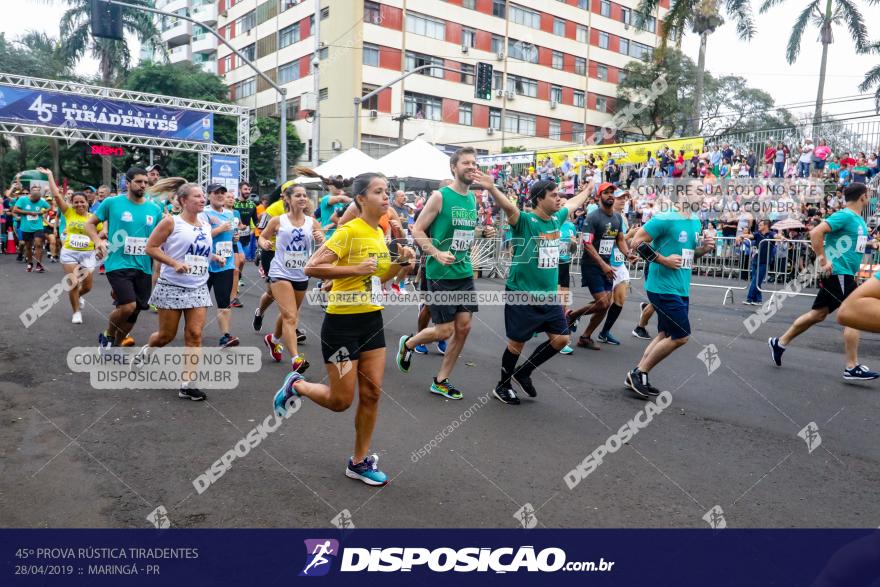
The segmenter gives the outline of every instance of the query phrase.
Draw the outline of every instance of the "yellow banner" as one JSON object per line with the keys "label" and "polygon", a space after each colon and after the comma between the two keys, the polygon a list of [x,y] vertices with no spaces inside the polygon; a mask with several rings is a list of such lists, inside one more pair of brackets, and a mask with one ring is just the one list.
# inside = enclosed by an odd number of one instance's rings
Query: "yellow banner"
{"label": "yellow banner", "polygon": [[569,147],[536,152],[536,158],[538,167],[548,156],[558,167],[566,154],[571,162],[578,165],[585,161],[589,155],[593,154],[597,162],[603,162],[610,156],[617,164],[636,164],[648,162],[648,151],[655,155],[662,147],[668,147],[674,150],[677,154],[679,150],[684,150],[686,159],[693,155],[694,150],[702,152],[705,140],[701,137],[687,137],[683,138],[613,144],[603,144],[579,147]]}

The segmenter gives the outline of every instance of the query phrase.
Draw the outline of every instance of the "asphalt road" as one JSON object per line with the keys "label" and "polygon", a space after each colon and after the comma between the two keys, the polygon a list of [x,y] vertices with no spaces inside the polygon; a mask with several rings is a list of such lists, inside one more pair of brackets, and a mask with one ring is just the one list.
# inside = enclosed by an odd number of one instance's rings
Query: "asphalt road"
{"label": "asphalt road", "polygon": [[[383,397],[373,446],[392,481],[381,490],[344,478],[345,461],[352,449],[354,410],[335,414],[306,401],[301,409],[204,492],[198,495],[191,482],[271,412],[272,397],[286,372],[285,364],[270,363],[264,352],[260,372],[242,375],[238,389],[212,392],[208,402],[183,402],[171,391],[95,390],[85,374],[69,372],[65,357],[72,346],[93,345],[111,307],[107,279],[97,276],[81,325],[71,325],[65,298],[26,330],[17,316],[62,277],[60,265],[49,265],[46,275],[29,274],[10,256],[0,257],[0,304],[4,335],[0,339],[0,522],[3,527],[150,527],[146,517],[161,504],[175,527],[328,527],[343,509],[356,527],[520,527],[516,511],[529,507],[541,527],[706,527],[705,513],[719,505],[728,527],[878,527],[876,488],[880,480],[879,383],[844,384],[841,328],[832,320],[813,329],[791,346],[782,369],[772,366],[765,341],[810,305],[807,298],[792,300],[752,336],[741,323],[751,310],[738,292],[734,304],[721,305],[722,290],[695,288],[691,301],[692,340],[653,372],[652,383],[673,393],[671,404],[571,490],[563,477],[647,405],[623,390],[623,376],[637,361],[646,343],[629,336],[644,292],[638,281],[615,330],[624,345],[553,358],[534,378],[540,395],[513,407],[485,397],[498,378],[503,343],[503,308],[486,306],[478,314],[453,380],[466,393],[463,401],[448,401],[428,393],[429,379],[441,361],[437,352],[417,357],[411,374],[401,374],[388,355]],[[244,308],[234,311],[234,331],[245,344],[262,347],[249,322],[261,289],[254,266],[248,264]],[[302,349],[313,363],[309,375],[324,377],[318,346],[321,308],[307,307],[302,322],[310,337]],[[415,307],[385,311],[386,338],[390,346],[415,327]],[[879,368],[880,339],[868,334],[862,341],[862,362]],[[145,313],[133,333],[142,344],[155,326],[155,316]],[[813,421],[822,443],[810,447],[797,433]],[[455,421],[457,426],[424,456],[413,455]],[[708,367],[697,355],[709,344],[716,348]],[[220,335],[212,322],[204,335],[211,343]],[[500,287],[500,282],[483,279],[479,288]]]}

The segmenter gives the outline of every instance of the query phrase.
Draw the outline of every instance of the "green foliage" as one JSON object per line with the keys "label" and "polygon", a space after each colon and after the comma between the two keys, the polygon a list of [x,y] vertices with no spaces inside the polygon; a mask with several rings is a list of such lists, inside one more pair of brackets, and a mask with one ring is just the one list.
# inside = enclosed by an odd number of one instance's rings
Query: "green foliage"
{"label": "green foliage", "polygon": [[[261,117],[252,123],[250,154],[250,170],[249,181],[255,185],[267,186],[273,184],[275,179],[279,176],[280,154],[279,143],[280,119],[268,117]],[[300,140],[293,124],[288,121],[287,130],[287,160],[291,165],[301,156],[305,149],[305,145]]]}

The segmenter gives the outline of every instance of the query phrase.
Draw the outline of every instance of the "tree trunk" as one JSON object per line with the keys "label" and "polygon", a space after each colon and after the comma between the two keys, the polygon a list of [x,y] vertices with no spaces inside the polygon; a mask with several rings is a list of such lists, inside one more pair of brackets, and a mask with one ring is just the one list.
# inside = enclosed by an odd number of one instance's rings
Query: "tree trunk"
{"label": "tree trunk", "polygon": [[[100,67],[101,65],[102,83],[105,87],[111,87],[112,83],[112,67],[109,48],[102,52]],[[110,158],[106,156],[101,156],[102,176],[102,183],[110,187],[111,191],[115,191],[112,180],[112,162]]]}
{"label": "tree trunk", "polygon": [[28,155],[28,138],[22,136],[18,138],[19,144],[19,169],[16,171],[23,171],[27,169],[28,161],[27,163]]}
{"label": "tree trunk", "polygon": [[60,169],[60,147],[58,139],[50,138],[49,140],[49,144],[52,157],[52,171],[56,178],[61,178]]}
{"label": "tree trunk", "polygon": [[701,106],[704,82],[706,49],[708,35],[708,31],[703,31],[700,36],[700,44],[697,68],[696,79],[693,104],[690,123],[687,125],[690,130],[690,135],[694,135],[699,134]]}
{"label": "tree trunk", "polygon": [[827,65],[827,58],[829,46],[832,41],[831,21],[832,11],[832,0],[827,0],[826,5],[826,10],[822,27],[820,30],[820,40],[822,44],[822,54],[820,68],[818,89],[813,120],[813,127],[812,132],[814,141],[818,141],[818,137],[822,114],[822,108],[824,93],[824,87]]}

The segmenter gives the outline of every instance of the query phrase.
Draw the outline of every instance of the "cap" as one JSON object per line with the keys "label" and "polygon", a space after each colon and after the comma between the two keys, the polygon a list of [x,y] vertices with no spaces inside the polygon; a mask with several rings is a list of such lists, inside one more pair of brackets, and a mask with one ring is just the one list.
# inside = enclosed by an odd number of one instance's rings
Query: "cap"
{"label": "cap", "polygon": [[622,197],[630,194],[629,190],[620,189],[616,189],[613,195],[616,198]]}
{"label": "cap", "polygon": [[609,182],[603,182],[598,186],[597,193],[601,193],[609,189],[613,189],[617,187],[613,183]]}
{"label": "cap", "polygon": [[157,171],[161,172],[162,170],[161,166],[158,164],[154,164],[149,166],[146,168],[146,172]]}
{"label": "cap", "polygon": [[209,184],[207,187],[207,193],[212,193],[216,192],[227,193],[227,188],[220,184]]}

